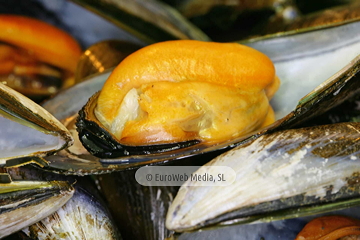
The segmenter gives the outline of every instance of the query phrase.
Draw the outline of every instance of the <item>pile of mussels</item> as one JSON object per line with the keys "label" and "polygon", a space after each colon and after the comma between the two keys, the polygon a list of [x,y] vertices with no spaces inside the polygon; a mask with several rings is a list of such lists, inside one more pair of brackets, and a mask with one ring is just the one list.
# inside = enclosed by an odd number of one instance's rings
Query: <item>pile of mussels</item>
{"label": "pile of mussels", "polygon": [[[80,83],[55,95],[40,106],[4,84],[0,84],[0,238],[23,239],[204,239],[217,234],[224,239],[239,238],[238,233],[249,240],[261,236],[265,239],[277,239],[269,233],[269,226],[277,226],[275,220],[291,219],[319,214],[358,206],[360,168],[358,162],[360,158],[360,133],[358,95],[360,88],[360,5],[356,3],[303,17],[298,17],[285,25],[282,31],[238,41],[265,53],[274,63],[277,74],[282,81],[280,88],[271,103],[276,115],[276,122],[269,126],[244,136],[211,145],[199,143],[163,150],[161,145],[153,149],[128,149],[106,141],[103,134],[97,134],[97,128],[88,120],[87,132],[80,133],[80,138],[87,138],[94,149],[106,149],[107,155],[95,157],[82,146],[75,124],[79,111],[93,94],[99,91],[113,68],[125,57],[141,47],[122,41],[106,41],[97,43],[86,50],[78,63],[76,77]],[[209,37],[185,18],[173,7],[159,1],[150,1],[142,5],[137,1],[125,1],[125,5],[119,5],[114,1],[99,1],[73,0],[77,3],[131,29],[133,33],[149,43],[171,39],[193,39],[209,41]],[[179,188],[174,186],[142,186],[135,181],[135,173],[138,168],[152,165],[182,166],[228,166],[236,172],[235,182],[227,187],[205,186],[193,186],[189,180]],[[137,25],[125,19],[134,19],[144,24]],[[158,33],[155,39],[153,32],[148,34],[149,26]],[[154,22],[151,16],[156,16],[161,22]],[[201,167],[195,173],[203,173]],[[259,223],[252,225],[242,225],[247,223]]]}

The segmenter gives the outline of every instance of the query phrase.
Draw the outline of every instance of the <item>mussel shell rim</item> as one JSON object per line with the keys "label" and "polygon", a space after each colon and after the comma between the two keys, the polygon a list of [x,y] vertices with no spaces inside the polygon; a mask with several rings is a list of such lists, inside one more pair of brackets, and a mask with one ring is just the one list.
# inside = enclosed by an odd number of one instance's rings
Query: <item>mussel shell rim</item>
{"label": "mussel shell rim", "polygon": [[234,218],[230,220],[222,222],[218,222],[213,224],[207,225],[198,225],[193,228],[189,229],[182,229],[176,230],[176,233],[186,233],[206,231],[211,230],[215,230],[221,228],[238,225],[250,224],[259,223],[267,223],[275,221],[311,216],[322,214],[354,207],[358,207],[360,204],[360,198],[354,198],[352,199],[345,199],[333,202],[325,203],[321,204],[317,204],[306,206],[301,206],[294,208],[285,209],[277,211],[271,212],[245,217]]}
{"label": "mussel shell rim", "polygon": [[74,141],[69,131],[53,116],[47,111],[37,104],[23,95],[1,83],[0,88],[1,96],[0,112],[3,117],[22,125],[32,128],[47,135],[51,135],[58,138],[62,139],[64,143],[56,148],[43,151],[30,152],[24,155],[1,158],[6,161],[13,158],[24,157],[32,156],[39,157],[50,155],[55,153],[72,145]]}

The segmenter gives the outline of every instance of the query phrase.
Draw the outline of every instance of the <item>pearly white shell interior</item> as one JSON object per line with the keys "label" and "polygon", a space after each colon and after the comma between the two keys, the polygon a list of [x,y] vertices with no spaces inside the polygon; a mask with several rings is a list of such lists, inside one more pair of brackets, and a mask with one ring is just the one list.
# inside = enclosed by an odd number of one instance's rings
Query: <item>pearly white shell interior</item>
{"label": "pearly white shell interior", "polygon": [[19,93],[3,84],[0,83],[0,94],[4,96],[0,100],[0,165],[5,163],[8,159],[30,156],[37,156],[41,157],[47,155],[51,152],[57,151],[72,144],[72,138],[66,127],[47,111],[31,100]]}
{"label": "pearly white shell interior", "polygon": [[274,63],[276,69],[276,73],[279,77],[281,81],[280,87],[271,102],[276,114],[276,119],[280,119],[296,108],[299,100],[320,85],[326,80],[330,81],[338,72],[360,54],[360,33],[358,30],[360,27],[360,22],[355,22],[340,26],[288,36],[274,38],[245,44],[264,53],[271,58]]}
{"label": "pearly white shell interior", "polygon": [[66,144],[65,140],[58,136],[47,134],[21,124],[12,121],[0,115],[0,159],[8,159],[14,157],[19,157],[26,156],[30,154],[36,153],[41,155],[41,152],[45,152],[60,148]]}

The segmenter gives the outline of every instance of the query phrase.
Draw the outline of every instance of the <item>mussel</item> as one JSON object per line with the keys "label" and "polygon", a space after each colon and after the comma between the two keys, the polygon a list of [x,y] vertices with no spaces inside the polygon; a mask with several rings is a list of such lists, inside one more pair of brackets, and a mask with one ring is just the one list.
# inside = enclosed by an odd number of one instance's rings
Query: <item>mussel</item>
{"label": "mussel", "polygon": [[[110,129],[115,125],[108,119],[117,115],[121,116],[118,124],[122,125],[133,117],[139,115],[139,110],[133,110],[140,107],[137,102],[131,100],[139,98],[137,90],[128,91],[132,88],[117,92],[109,89],[123,88],[123,82],[118,87],[114,81],[104,88],[112,92],[105,96],[102,92],[101,103],[108,112],[107,116],[99,114],[99,108],[96,104],[98,96],[94,95],[80,113],[77,126],[80,134],[80,139],[90,153],[102,158],[111,158],[125,156],[140,159],[139,154],[154,154],[156,160],[166,158],[164,152],[171,152],[178,155],[221,149],[239,144],[247,138],[261,133],[292,127],[300,122],[320,114],[337,105],[356,92],[358,84],[357,78],[359,70],[359,36],[353,29],[357,28],[360,23],[356,21],[342,25],[316,31],[306,32],[300,34],[285,36],[279,39],[274,36],[264,39],[260,39],[244,43],[267,54],[275,64],[276,72],[282,82],[278,91],[270,102],[274,109],[277,122],[269,127],[254,132],[255,128],[251,129],[248,136],[239,136],[238,131],[230,137],[214,143],[201,141],[197,138],[179,138],[170,143],[160,140],[158,144],[139,144],[134,141],[128,144],[117,140],[118,136]],[[194,116],[186,127],[187,133],[191,134],[193,129],[200,128],[204,125],[213,123],[203,115],[201,116]],[[124,65],[120,64],[118,69],[123,69],[124,84],[132,77],[126,75],[128,71],[134,71],[134,76],[139,79],[144,76],[132,66],[126,66],[126,59]],[[149,142],[158,138],[156,134],[149,134],[153,139],[146,135],[145,129],[149,132],[154,131],[154,128],[137,128],[139,135],[127,136],[134,139],[148,138]],[[128,105],[124,104],[121,108],[119,103],[114,107],[117,98],[122,98],[127,95]],[[164,109],[157,110],[163,119],[167,110],[164,104]],[[117,79],[119,70],[115,70],[109,79]],[[163,91],[170,93],[173,86],[170,82],[169,87]],[[149,89],[158,85],[149,83]],[[199,100],[193,100],[194,109]],[[140,97],[140,101],[145,101],[150,99]],[[231,77],[227,76],[225,82],[230,81]],[[140,111],[146,118],[148,113]],[[319,64],[324,65],[319,72]],[[164,75],[164,80],[172,77]],[[175,100],[180,104],[185,97],[180,100]],[[156,106],[161,106],[161,102],[157,102]],[[134,85],[139,84],[135,78]],[[152,66],[159,66],[154,62]],[[229,72],[236,71],[230,68]],[[196,78],[195,74],[189,77]],[[180,68],[174,70],[175,74]],[[145,73],[144,78],[149,77]],[[171,97],[175,94],[167,94]],[[349,38],[350,33],[353,37]],[[104,131],[100,129],[109,129]]]}
{"label": "mussel", "polygon": [[345,216],[339,215],[328,215],[330,216],[325,216],[314,219],[307,224],[304,228],[297,236],[295,240],[307,240],[311,239],[316,240],[327,239],[331,240],[332,239],[339,239],[344,240],[359,239],[360,233],[360,220],[353,218]]}
{"label": "mussel", "polygon": [[[80,187],[79,185],[82,179],[69,178],[47,172],[29,166],[21,167],[30,163],[34,163],[39,167],[45,167],[48,163],[43,157],[53,154],[72,145],[73,139],[70,133],[63,124],[58,121],[54,116],[31,100],[5,85],[0,84],[1,97],[0,101],[1,141],[1,150],[0,179],[0,208],[1,230],[0,237],[6,236],[29,226],[28,230],[22,230],[34,237],[36,234],[39,239],[47,234],[51,237],[63,236],[89,238],[87,237],[121,239],[106,208],[93,187],[91,192],[89,187]],[[46,234],[45,229],[39,230],[43,226],[50,226]],[[82,217],[82,224],[78,225],[77,221]],[[74,209],[79,210],[78,215],[71,215],[76,213]],[[91,231],[83,230],[88,227]],[[43,219],[44,222],[35,223]],[[76,192],[74,196],[74,188],[76,188]],[[86,207],[86,211],[81,209]]]}
{"label": "mussel", "polygon": [[[350,219],[344,222],[351,223],[352,219],[358,219],[359,217],[358,213],[360,208],[358,207],[352,207],[328,213],[317,214],[305,217],[296,217],[291,219],[287,219],[263,223],[236,225],[213,229],[208,229],[205,231],[201,231],[187,232],[175,235],[173,239],[186,240],[218,239],[241,240],[257,240],[261,239],[270,240],[295,240],[297,235],[301,236],[300,233],[304,227],[314,219],[320,219],[312,227],[312,234],[307,235],[310,239],[315,240],[322,236],[318,233],[331,232],[331,230],[335,230],[334,235],[330,234],[330,236],[336,237],[336,228],[341,229],[341,218],[337,224],[334,220],[335,225],[331,226],[322,221],[323,217],[325,221],[328,216],[343,216]],[[356,226],[350,224],[347,226]],[[353,240],[355,238],[349,238]]]}
{"label": "mussel", "polygon": [[[7,168],[7,172],[12,180],[11,184],[2,184],[0,188],[9,189],[13,188],[13,192],[17,191],[15,185],[23,184],[23,195],[19,195],[18,199],[10,197],[4,193],[0,194],[0,199],[3,199],[19,211],[12,213],[20,219],[27,220],[27,218],[36,218],[36,221],[12,221],[14,226],[22,228],[20,232],[12,234],[10,240],[23,233],[32,239],[61,239],[65,238],[84,239],[121,239],[120,234],[116,228],[108,209],[93,181],[88,177],[65,176],[45,171],[35,166],[27,165],[27,166]],[[30,200],[23,200],[27,197],[31,198],[31,193],[36,192],[32,189],[42,185],[42,189],[38,190],[36,195],[38,202],[34,201],[33,211],[37,212],[34,214],[26,214],[31,210]],[[44,187],[51,184],[59,187],[58,193],[50,188]],[[71,186],[71,195],[67,193],[65,186]],[[56,199],[63,197],[67,195],[66,201],[60,202]],[[1,215],[0,219],[6,219],[7,215]],[[17,205],[16,200],[25,202]],[[28,192],[26,194],[25,187],[27,187]],[[49,197],[49,200],[41,201]]]}
{"label": "mussel", "polygon": [[1,124],[0,133],[0,169],[1,173],[0,184],[0,202],[1,226],[0,237],[6,236],[27,226],[32,224],[51,214],[68,201],[74,193],[73,183],[61,180],[47,181],[36,180],[22,181],[13,180],[7,172],[6,167],[20,166],[24,164],[35,163],[41,166],[47,165],[42,159],[42,157],[56,152],[71,145],[73,141],[71,134],[58,120],[45,110],[31,100],[14,90],[0,83],[0,120]]}
{"label": "mussel", "polygon": [[212,143],[222,142],[248,133],[274,122],[274,113],[268,102],[279,87],[279,80],[275,75],[275,71],[272,63],[265,55],[253,49],[234,43],[224,44],[185,40],[158,43],[144,48],[128,56],[112,73],[100,93],[93,96],[79,114],[78,128],[80,139],[89,152],[96,156],[103,157],[112,157],[168,151],[201,142]]}
{"label": "mussel", "polygon": [[[166,224],[169,229],[179,231],[186,231],[216,224],[227,225],[261,220],[263,214],[267,215],[268,219],[274,220],[279,212],[282,219],[286,218],[286,211],[291,212],[290,217],[306,215],[308,211],[302,211],[300,208],[323,204],[320,208],[313,207],[310,214],[314,214],[318,211],[325,211],[326,203],[344,202],[343,207],[351,205],[346,201],[359,197],[359,149],[360,123],[339,123],[330,125],[316,126],[307,128],[286,130],[264,135],[253,141],[222,154],[204,166],[227,166],[233,169],[237,174],[236,179],[231,185],[219,187],[215,186],[191,186],[191,178],[180,188],[168,211]],[[203,174],[202,167],[193,174]],[[208,170],[207,174],[215,174]]]}
{"label": "mussel", "polygon": [[74,189],[72,185],[65,181],[15,181],[10,183],[0,183],[0,238],[7,236],[25,227],[35,223],[46,217],[54,212],[68,201],[74,195]]}
{"label": "mussel", "polygon": [[14,180],[9,174],[2,173],[0,180],[0,239],[15,232],[25,227],[35,223],[46,217],[54,212],[68,201],[74,195],[74,188],[72,183],[64,180],[50,180],[28,179],[28,181],[19,181],[16,177],[16,175]]}
{"label": "mussel", "polygon": [[17,161],[13,159],[18,159],[26,157],[42,157],[68,147],[73,143],[73,139],[69,131],[54,117],[44,109],[26,97],[12,89],[0,83],[0,91],[1,95],[0,102],[0,120],[1,124],[0,135],[0,147],[1,151],[0,158],[0,164],[3,165],[8,161]]}
{"label": "mussel", "polygon": [[[360,22],[355,21],[338,26],[299,34],[285,36],[278,38],[271,36],[266,39],[258,39],[253,41],[243,42],[266,53],[274,62],[277,74],[281,78],[282,84],[270,103],[274,110],[277,121],[272,125],[261,130],[252,132],[246,136],[239,137],[216,144],[208,144],[193,142],[188,142],[181,146],[177,142],[176,146],[154,145],[154,149],[143,149],[137,146],[122,152],[125,156],[114,158],[110,153],[99,158],[87,152],[79,141],[76,145],[81,150],[74,152],[69,148],[59,154],[46,157],[49,167],[54,171],[70,173],[92,174],[133,168],[146,165],[159,164],[174,160],[182,159],[209,152],[221,152],[234,147],[254,138],[258,137],[267,132],[272,132],[293,127],[306,120],[315,117],[339,104],[356,93],[359,88],[359,68],[360,64],[358,43],[359,37],[355,30]],[[101,89],[103,84],[112,72],[111,68],[108,72],[94,76],[68,90],[63,92],[47,102],[43,106],[70,128],[76,137],[77,131],[73,125],[78,111],[85,105],[88,97]],[[99,132],[96,124],[82,124],[83,118],[79,122],[80,138],[88,138],[88,145],[92,145],[95,150],[100,148],[96,146],[112,151],[118,143],[108,145],[108,133]],[[332,66],[331,68],[323,67],[320,72],[316,63],[316,59],[321,59],[322,64]],[[353,38],[343,46],[343,42],[347,40],[346,34],[353,34]],[[304,42],[311,42],[309,51],[305,51]],[[81,132],[84,126],[87,132]],[[343,56],[340,62],[338,56]],[[285,51],[281,46],[286,46]],[[92,105],[88,104],[84,109]],[[99,139],[96,134],[100,135]]]}
{"label": "mussel", "polygon": [[54,94],[61,89],[69,87],[74,84],[74,72],[79,58],[82,51],[80,46],[74,38],[67,33],[53,26],[39,20],[23,16],[2,14],[0,17],[0,60],[1,64],[0,73],[0,79],[10,87],[34,99],[39,100]]}
{"label": "mussel", "polygon": [[[358,175],[350,173],[357,170],[355,158],[359,158],[357,150],[358,124],[345,124],[301,130],[276,131],[292,127],[301,122],[329,109],[338,104],[357,91],[359,84],[359,59],[358,36],[354,30],[358,27],[357,22],[341,26],[319,32],[303,33],[298,36],[261,40],[253,45],[257,47],[267,44],[271,46],[279,41],[296,43],[286,48],[294,50],[293,55],[289,55],[282,49],[271,52],[268,47],[264,50],[275,63],[275,67],[283,82],[280,90],[271,103],[275,110],[277,122],[270,126],[253,132],[249,132],[247,136],[238,136],[218,143],[206,144],[188,141],[182,145],[177,142],[175,146],[169,145],[161,145],[154,151],[147,149],[130,148],[133,152],[128,150],[121,152],[126,155],[113,160],[103,159],[90,155],[85,151],[73,158],[61,154],[69,149],[68,138],[55,145],[62,149],[58,155],[52,155],[56,150],[45,151],[36,156],[43,157],[45,169],[74,174],[88,174],[127,169],[140,166],[166,162],[196,155],[204,156],[203,153],[222,151],[239,145],[243,145],[242,149],[249,149],[252,144],[269,140],[271,144],[264,146],[262,153],[258,152],[259,155],[268,153],[266,149],[283,151],[289,154],[295,169],[301,168],[297,159],[303,154],[328,156],[329,160],[320,157],[318,168],[311,170],[323,169],[323,165],[331,167],[339,167],[338,172],[345,170],[342,174],[349,178],[336,181],[334,186],[317,184],[326,188],[315,189],[316,194],[321,195],[320,203],[336,200],[342,200],[358,196]],[[181,231],[220,223],[230,224],[238,222],[237,218],[247,218],[256,215],[252,220],[259,219],[259,215],[267,211],[278,211],[296,207],[291,216],[297,213],[298,198],[308,200],[308,204],[319,203],[318,199],[313,199],[301,193],[284,199],[270,201],[256,206],[244,207],[235,212],[227,212],[220,216],[215,216],[216,212],[209,211],[209,220],[200,221],[193,226],[175,229]],[[74,121],[68,117],[72,117],[78,109],[78,104],[84,104],[84,100],[94,92],[100,89],[103,81],[109,73],[92,77],[92,81],[86,82],[57,96],[57,100],[63,98],[62,102],[50,101],[46,104],[49,108],[54,107],[53,114],[63,121]],[[311,79],[307,77],[319,72],[318,66],[314,62],[324,61],[324,65],[329,66],[326,61],[336,57],[344,49],[351,55],[345,53],[345,60],[337,65],[335,60],[330,71]],[[172,200],[170,195],[166,201],[159,196],[165,193],[157,190],[157,193],[151,193],[160,209]],[[316,47],[308,52],[303,51],[296,46],[302,46],[302,38],[307,40],[309,35],[313,44],[317,43]],[[86,126],[87,130],[80,138],[97,135],[97,129],[90,124]],[[299,75],[299,79],[295,78],[296,73],[288,72],[288,65],[300,66],[300,73],[306,73],[306,75]],[[98,148],[103,146],[107,139],[101,138],[92,139],[92,147]],[[330,136],[334,132],[338,133],[335,143],[323,136],[324,131],[328,131]],[[329,48],[329,44],[323,39],[324,35],[334,39],[341,39]],[[302,131],[306,132],[305,136],[306,140],[298,142],[291,137],[302,135]],[[355,34],[351,41],[343,44],[347,37],[340,38],[349,32]],[[297,147],[289,149],[286,141],[279,143],[276,138],[288,140]],[[294,87],[294,83],[300,83],[302,79],[308,79],[304,87]],[[347,162],[342,169],[340,164],[330,165],[338,160]],[[258,161],[267,162],[275,159],[259,158]],[[16,155],[11,155],[6,161],[7,165],[11,160]],[[312,131],[318,133],[312,138],[308,136]],[[111,152],[101,157],[117,156]],[[258,166],[260,170],[264,170],[267,164]],[[9,118],[14,115],[12,109],[11,114],[5,111]],[[140,212],[143,208],[135,208],[133,212]],[[310,138],[316,143],[306,144]],[[338,148],[346,150],[338,155]],[[155,215],[148,215],[147,222]],[[294,97],[290,101],[286,94]],[[129,196],[128,202],[132,203],[133,199]],[[83,127],[81,121],[78,125],[80,129]],[[317,151],[311,153],[308,147]],[[274,165],[284,163],[275,161]],[[117,203],[116,195],[112,201]],[[341,182],[349,185],[342,187]],[[37,115],[30,111],[30,116]],[[284,160],[278,155],[274,154],[274,156]],[[70,100],[77,99],[75,104]],[[319,141],[319,149],[315,146]],[[37,123],[29,125],[36,127]],[[123,175],[125,181],[128,175]],[[126,185],[123,192],[128,190]],[[330,32],[337,32],[333,36]],[[318,48],[324,44],[325,48]],[[56,134],[52,130],[50,135]],[[110,188],[109,192],[116,192]],[[229,151],[228,156],[234,153]],[[145,154],[139,157],[138,153]],[[282,56],[277,55],[280,51]],[[315,91],[309,92],[316,87]],[[305,95],[306,97],[297,102]],[[343,49],[343,45],[348,45]],[[305,61],[309,65],[304,65]],[[87,89],[83,92],[79,90]],[[138,193],[134,187],[134,192]],[[316,57],[325,56],[324,58]],[[270,218],[274,217],[270,214]]]}

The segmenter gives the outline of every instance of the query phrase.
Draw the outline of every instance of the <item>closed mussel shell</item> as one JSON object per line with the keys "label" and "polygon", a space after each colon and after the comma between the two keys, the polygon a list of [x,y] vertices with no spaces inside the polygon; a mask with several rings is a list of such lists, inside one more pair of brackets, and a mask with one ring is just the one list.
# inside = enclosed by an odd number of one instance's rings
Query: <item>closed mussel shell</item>
{"label": "closed mussel shell", "polygon": [[[181,187],[167,214],[167,227],[172,230],[183,231],[224,222],[231,224],[237,223],[235,219],[246,218],[253,215],[268,214],[282,210],[296,208],[298,217],[302,215],[301,207],[349,199],[358,197],[359,187],[358,183],[359,171],[358,165],[359,157],[359,131],[360,125],[356,123],[341,123],[336,124],[281,131],[264,135],[253,141],[227,152],[211,161],[204,166],[229,166],[236,172],[236,180],[228,186],[223,187],[211,186],[191,186],[191,179]],[[311,213],[304,211],[304,215],[316,213],[318,208],[314,207]],[[320,206],[318,211],[325,211]],[[286,218],[286,214],[283,214],[282,218]]]}

